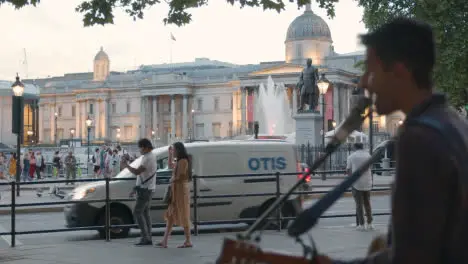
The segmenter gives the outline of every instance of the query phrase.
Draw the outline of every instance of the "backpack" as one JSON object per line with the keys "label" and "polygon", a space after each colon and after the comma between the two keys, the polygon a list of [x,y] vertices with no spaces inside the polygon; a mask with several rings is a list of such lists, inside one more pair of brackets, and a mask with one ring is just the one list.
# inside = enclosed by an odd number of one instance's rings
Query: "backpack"
{"label": "backpack", "polygon": [[92,157],[92,162],[95,163],[96,163],[96,158],[94,154]]}

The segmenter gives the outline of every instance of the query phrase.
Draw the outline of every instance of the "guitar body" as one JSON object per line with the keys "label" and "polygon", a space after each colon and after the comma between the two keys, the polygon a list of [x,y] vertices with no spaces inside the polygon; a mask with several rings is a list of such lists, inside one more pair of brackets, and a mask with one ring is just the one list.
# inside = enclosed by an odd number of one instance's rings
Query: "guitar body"
{"label": "guitar body", "polygon": [[[303,257],[295,256],[291,256],[268,252],[264,252],[256,246],[247,242],[229,239],[224,239],[221,255],[220,255],[215,264],[288,264],[286,263],[295,264],[309,264],[314,262]],[[387,241],[385,235],[380,235],[375,237],[369,246],[367,254],[370,255],[385,249],[387,246]]]}
{"label": "guitar body", "polygon": [[379,236],[375,237],[371,243],[368,248],[367,254],[368,256],[380,251],[385,250],[383,249],[387,248],[387,240],[386,236],[382,235],[377,235]]}
{"label": "guitar body", "polygon": [[225,239],[223,245],[222,251],[220,256],[215,264],[284,264],[288,263],[295,264],[309,264],[312,262],[302,257],[282,255],[277,253],[264,252],[254,245],[250,244],[246,242],[228,239]]}

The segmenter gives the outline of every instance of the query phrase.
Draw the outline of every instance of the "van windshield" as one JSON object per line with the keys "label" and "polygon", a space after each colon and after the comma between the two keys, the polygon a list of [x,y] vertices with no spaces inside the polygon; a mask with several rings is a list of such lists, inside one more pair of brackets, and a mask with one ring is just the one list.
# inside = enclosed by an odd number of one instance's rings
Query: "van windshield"
{"label": "van windshield", "polygon": [[[128,169],[125,169],[121,171],[115,178],[125,178],[136,177],[135,175],[131,173]],[[157,156],[158,156],[168,150],[168,147],[166,146],[164,147],[156,148],[151,152]],[[129,165],[134,168],[138,168],[140,166],[142,158],[142,156],[140,156],[134,161]]]}

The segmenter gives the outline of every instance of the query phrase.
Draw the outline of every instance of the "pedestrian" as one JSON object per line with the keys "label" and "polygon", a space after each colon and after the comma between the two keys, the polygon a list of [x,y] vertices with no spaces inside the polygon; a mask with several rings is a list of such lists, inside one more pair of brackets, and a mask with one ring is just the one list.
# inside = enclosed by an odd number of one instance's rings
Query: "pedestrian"
{"label": "pedestrian", "polygon": [[156,155],[152,153],[153,147],[150,140],[143,138],[138,141],[138,146],[142,156],[141,163],[138,168],[133,168],[127,162],[126,168],[133,174],[137,175],[136,186],[130,195],[136,194],[136,203],[134,209],[134,216],[141,231],[141,240],[135,245],[137,246],[152,245],[152,225],[150,213],[150,207],[153,193],[156,187],[156,180],[157,160]]}
{"label": "pedestrian", "polygon": [[32,179],[34,179],[34,175],[36,172],[36,158],[34,152],[30,152],[30,160],[29,177]]}
{"label": "pedestrian", "polygon": [[112,162],[111,160],[112,166],[112,177],[114,177],[118,175],[120,171],[120,161],[121,159],[118,154],[118,150],[114,148],[112,156]]}
{"label": "pedestrian", "polygon": [[17,163],[17,158],[16,153],[13,153],[10,159],[9,164],[9,171],[8,171],[11,178],[12,179],[16,179]]}
{"label": "pedestrian", "polygon": [[[66,173],[66,185],[70,184],[69,183],[70,177],[72,180],[76,180],[76,175],[77,161],[72,151],[69,151],[68,155],[65,159]],[[73,185],[76,183],[74,181],[70,183]]]}
{"label": "pedestrian", "polygon": [[53,163],[53,176],[57,179],[59,177],[61,166],[61,159],[59,155],[59,151],[56,151],[54,155],[52,163]]}
{"label": "pedestrian", "polygon": [[45,165],[45,163],[40,151],[38,151],[36,155],[36,175],[38,180],[42,179],[41,178],[41,173],[44,169]]}
{"label": "pedestrian", "polygon": [[[370,167],[364,172],[360,178],[352,187],[352,191],[353,197],[355,201],[357,221],[356,230],[373,230],[374,228],[372,223],[373,219],[370,201],[370,194],[372,187],[372,175]],[[364,150],[362,143],[354,143],[354,151],[347,159],[347,165],[346,169],[349,176],[354,172],[361,166],[371,158],[369,152]],[[367,222],[364,221],[364,211],[365,211]]]}
{"label": "pedestrian", "polygon": [[184,243],[177,248],[190,248],[193,246],[191,240],[190,200],[190,189],[189,182],[191,179],[191,161],[184,145],[180,142],[177,142],[172,145],[172,149],[175,160],[173,173],[171,180],[171,199],[166,212],[165,211],[166,228],[164,236],[162,240],[158,245],[159,247],[167,248],[168,239],[172,231],[173,225],[177,225],[183,227],[185,238]]}
{"label": "pedestrian", "polygon": [[103,176],[106,178],[111,178],[112,174],[112,150],[109,148],[106,152],[105,158],[104,167],[105,168]]}
{"label": "pedestrian", "polygon": [[105,168],[105,164],[107,152],[107,148],[106,145],[103,145],[101,148],[99,156],[100,157],[100,161],[99,165],[101,169],[99,172],[99,174],[101,177],[105,177],[106,172]]}
{"label": "pedestrian", "polygon": [[22,165],[22,180],[23,182],[30,181],[29,172],[30,167],[29,156],[28,152],[25,152],[23,156]]}
{"label": "pedestrian", "polygon": [[[366,70],[360,81],[359,86],[366,89],[375,99],[375,107],[379,115],[387,115],[396,111],[402,111],[406,116],[395,142],[396,158],[396,172],[391,201],[390,244],[384,249],[365,258],[352,261],[338,261],[322,255],[316,257],[315,262],[323,264],[334,263],[401,264],[420,263],[431,264],[468,263],[468,154],[468,123],[465,117],[461,117],[452,107],[445,96],[434,91],[432,76],[436,60],[435,35],[430,25],[407,18],[398,18],[389,21],[371,32],[361,36],[361,41],[366,47]],[[440,76],[449,80],[452,77]],[[442,59],[450,60],[450,56]]]}
{"label": "pedestrian", "polygon": [[101,169],[100,164],[101,164],[100,159],[100,152],[98,147],[97,149],[96,147],[95,152],[92,157],[93,167],[93,173],[94,171],[93,177],[98,179],[100,170]]}
{"label": "pedestrian", "polygon": [[2,177],[3,178],[6,173],[5,174],[6,162],[6,158],[3,152],[0,152],[0,177]]}

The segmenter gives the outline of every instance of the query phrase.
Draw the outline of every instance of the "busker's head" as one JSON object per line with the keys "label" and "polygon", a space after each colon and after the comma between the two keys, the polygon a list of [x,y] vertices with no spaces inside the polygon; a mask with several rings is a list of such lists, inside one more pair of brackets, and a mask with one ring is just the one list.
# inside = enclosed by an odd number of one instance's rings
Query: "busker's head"
{"label": "busker's head", "polygon": [[360,36],[362,44],[366,46],[366,70],[360,83],[370,94],[374,94],[376,97],[375,105],[379,114],[386,115],[398,110],[408,113],[414,106],[420,103],[431,95],[433,86],[432,77],[435,60],[435,44],[433,32],[431,25],[408,18],[397,18],[383,25],[372,32]]}

